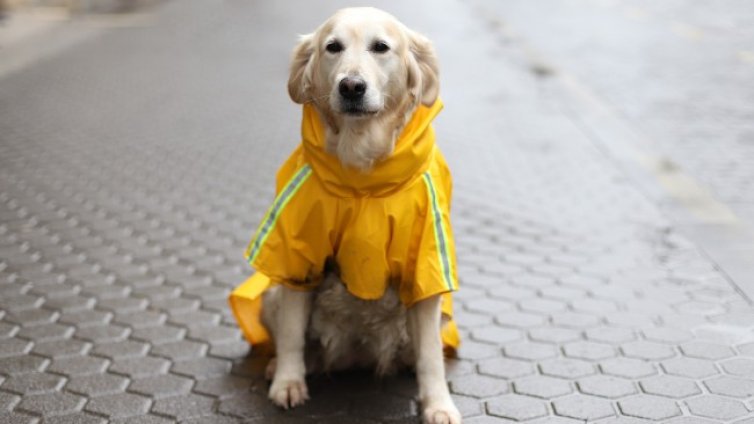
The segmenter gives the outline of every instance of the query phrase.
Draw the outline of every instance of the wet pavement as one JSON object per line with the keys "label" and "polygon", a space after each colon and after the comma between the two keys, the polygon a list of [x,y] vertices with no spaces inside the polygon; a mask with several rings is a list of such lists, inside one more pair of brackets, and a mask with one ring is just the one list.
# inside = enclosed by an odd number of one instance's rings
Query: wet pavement
{"label": "wet pavement", "polygon": [[[409,373],[382,380],[357,372],[311,378],[312,400],[304,407],[285,413],[268,404],[262,372],[266,358],[249,353],[226,304],[226,294],[249,274],[242,252],[272,196],[275,169],[297,142],[299,111],[286,97],[287,62],[296,34],[311,30],[341,4],[324,8],[304,2],[237,2],[219,1],[175,1],[147,13],[150,18],[107,29],[0,79],[0,423],[140,422],[389,423],[418,422],[415,381]],[[408,5],[394,2],[382,6],[434,40],[441,59],[443,110],[435,129],[455,177],[453,223],[457,241],[461,286],[455,309],[464,341],[456,359],[448,360],[448,381],[465,423],[510,422],[689,423],[754,422],[754,309],[743,293],[749,292],[747,258],[732,259],[689,231],[691,218],[678,219],[682,208],[660,179],[620,156],[634,141],[595,109],[558,70],[558,58],[532,53],[541,44],[534,32],[512,35],[496,11],[477,5],[447,0]],[[636,78],[636,92],[650,89],[648,80]],[[714,160],[710,152],[691,152]]]}

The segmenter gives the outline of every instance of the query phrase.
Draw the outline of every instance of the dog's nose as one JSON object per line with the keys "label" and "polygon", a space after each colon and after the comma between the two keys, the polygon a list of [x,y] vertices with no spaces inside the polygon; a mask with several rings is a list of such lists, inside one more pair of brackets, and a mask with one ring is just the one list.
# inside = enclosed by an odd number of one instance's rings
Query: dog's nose
{"label": "dog's nose", "polygon": [[350,100],[357,100],[363,97],[366,91],[367,86],[365,81],[361,77],[355,76],[357,77],[346,77],[341,80],[339,84],[339,92],[343,98]]}

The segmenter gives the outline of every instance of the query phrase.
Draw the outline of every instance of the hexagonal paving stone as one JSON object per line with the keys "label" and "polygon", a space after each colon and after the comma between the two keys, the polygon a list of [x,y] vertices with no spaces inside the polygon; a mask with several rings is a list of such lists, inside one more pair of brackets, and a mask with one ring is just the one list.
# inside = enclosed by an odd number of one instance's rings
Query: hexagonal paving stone
{"label": "hexagonal paving stone", "polygon": [[617,354],[611,346],[603,344],[583,341],[578,342],[570,343],[563,346],[564,354],[569,357],[590,360],[598,360],[613,357]]}
{"label": "hexagonal paving stone", "polygon": [[108,395],[91,399],[85,406],[85,410],[111,418],[127,417],[145,414],[149,411],[151,401],[145,397],[128,393],[119,393],[121,394]]}
{"label": "hexagonal paving stone", "polygon": [[643,341],[637,341],[635,342],[631,342],[621,345],[621,349],[625,356],[638,359],[651,360],[658,360],[670,358],[677,355],[671,346],[658,343]]}
{"label": "hexagonal paving stone", "polygon": [[681,411],[676,403],[666,398],[648,395],[639,395],[618,402],[619,407],[622,412],[627,415],[656,421],[670,418],[674,416],[681,415]]}
{"label": "hexagonal paving stone", "polygon": [[10,375],[31,372],[39,372],[43,370],[51,360],[48,359],[30,355],[23,355],[21,356],[13,356],[0,359],[0,374]]}
{"label": "hexagonal paving stone", "polygon": [[573,312],[554,313],[551,317],[551,321],[553,325],[568,328],[579,329],[593,327],[599,323],[599,319],[596,315]]}
{"label": "hexagonal paving stone", "polygon": [[685,356],[702,359],[718,360],[727,358],[733,356],[734,354],[733,350],[729,347],[724,345],[714,343],[698,341],[693,341],[691,342],[685,343],[680,346],[680,350]]}
{"label": "hexagonal paving stone", "polygon": [[2,385],[3,390],[23,395],[40,394],[57,391],[64,385],[65,381],[63,377],[45,373],[33,373],[29,374],[20,374],[9,377]]}
{"label": "hexagonal paving stone", "polygon": [[107,419],[85,412],[73,412],[73,413],[57,416],[51,416],[45,417],[44,423],[47,424],[107,424]]}
{"label": "hexagonal paving stone", "polygon": [[592,329],[586,331],[585,335],[587,339],[603,343],[616,344],[629,342],[636,339],[636,335],[633,330],[625,328],[603,327]]}
{"label": "hexagonal paving stone", "polygon": [[643,391],[649,394],[664,396],[672,398],[682,398],[691,396],[702,393],[698,386],[693,380],[665,375],[660,375],[640,382]]}
{"label": "hexagonal paving stone", "polygon": [[184,395],[160,399],[156,401],[152,409],[156,413],[173,417],[179,420],[203,415],[212,412],[213,400],[207,397],[195,394]]}
{"label": "hexagonal paving stone", "polygon": [[100,374],[77,376],[72,377],[66,386],[66,389],[72,392],[82,394],[91,397],[102,396],[124,392],[130,381],[123,377],[105,373],[106,374]]}
{"label": "hexagonal paving stone", "polygon": [[38,424],[39,422],[37,418],[24,414],[10,412],[6,413],[4,412],[0,412],[0,421],[4,424]]}
{"label": "hexagonal paving stone", "polygon": [[556,347],[552,345],[532,342],[523,342],[525,343],[508,344],[503,347],[504,354],[511,358],[531,361],[535,361],[558,356],[558,351]]}
{"label": "hexagonal paving stone", "polygon": [[510,379],[530,374],[534,372],[533,366],[527,362],[503,358],[497,358],[493,359],[485,360],[478,364],[478,368],[480,373],[492,376]]}
{"label": "hexagonal paving stone", "polygon": [[487,401],[487,411],[489,414],[504,418],[512,419],[518,421],[522,421],[529,420],[547,415],[548,411],[545,402],[530,397],[512,394],[495,397]]}
{"label": "hexagonal paving stone", "polygon": [[461,414],[462,417],[465,418],[482,415],[484,412],[484,403],[478,399],[464,396],[456,395],[451,395],[451,398]]}
{"label": "hexagonal paving stone", "polygon": [[486,343],[482,343],[467,339],[461,345],[457,352],[457,357],[461,359],[477,360],[494,357],[499,355],[499,348]]}
{"label": "hexagonal paving stone", "polygon": [[71,339],[65,339],[63,340],[57,340],[53,341],[36,343],[33,348],[32,352],[39,355],[51,358],[60,358],[86,354],[90,349],[92,345],[91,343],[79,340]]}
{"label": "hexagonal paving stone", "polygon": [[603,373],[626,378],[637,378],[649,376],[656,374],[657,372],[652,363],[641,360],[629,358],[616,358],[603,361],[598,365]]}
{"label": "hexagonal paving stone", "polygon": [[568,381],[544,376],[533,376],[513,382],[514,391],[519,394],[537,397],[545,399],[549,399],[572,393],[571,385]]}
{"label": "hexagonal paving stone", "polygon": [[655,327],[657,328],[644,329],[642,332],[647,340],[662,343],[671,344],[673,345],[687,341],[693,338],[693,334],[687,331],[671,327]]}
{"label": "hexagonal paving stone", "polygon": [[176,361],[184,360],[201,357],[207,352],[207,346],[206,344],[193,341],[183,340],[182,341],[172,342],[153,346],[149,354],[164,357]]}
{"label": "hexagonal paving stone", "polygon": [[7,357],[15,356],[19,356],[24,354],[28,352],[32,347],[32,342],[23,340],[15,339],[11,339],[9,340],[4,340],[0,345],[0,358]]}
{"label": "hexagonal paving stone", "polygon": [[145,356],[149,349],[149,344],[133,340],[125,340],[121,341],[104,343],[98,343],[94,348],[92,352],[95,355],[106,357],[112,359],[132,358]]}
{"label": "hexagonal paving stone", "polygon": [[534,328],[529,330],[529,335],[532,340],[545,343],[561,344],[581,339],[578,331],[570,329],[566,329],[554,327],[542,327],[540,328]]}
{"label": "hexagonal paving stone", "polygon": [[71,413],[81,408],[87,400],[82,397],[67,393],[56,392],[52,393],[37,395],[25,396],[15,409],[37,415],[58,415]]}
{"label": "hexagonal paving stone", "polygon": [[563,378],[577,378],[592,374],[595,372],[594,366],[590,363],[579,360],[563,358],[545,360],[539,364],[541,372],[546,375]]}
{"label": "hexagonal paving stone", "polygon": [[146,357],[136,358],[120,359],[113,362],[109,368],[109,371],[118,374],[124,375],[133,378],[142,378],[154,376],[160,374],[166,373],[170,366],[170,362],[162,358]]}
{"label": "hexagonal paving stone", "polygon": [[450,386],[453,393],[479,398],[484,398],[502,394],[508,392],[508,387],[505,380],[473,374],[456,378],[451,381]]}
{"label": "hexagonal paving stone", "polygon": [[157,345],[181,340],[187,331],[185,329],[164,325],[162,326],[158,326],[135,329],[130,336],[131,338],[149,343],[153,345]]}
{"label": "hexagonal paving stone", "polygon": [[55,359],[47,369],[47,371],[70,376],[75,375],[85,375],[89,374],[100,373],[104,371],[110,363],[110,361],[106,359],[89,356],[72,356],[74,357],[61,358]]}
{"label": "hexagonal paving stone", "polygon": [[740,417],[748,413],[748,411],[744,404],[738,401],[714,395],[704,395],[685,401],[691,413],[698,416],[723,420],[729,420]]}
{"label": "hexagonal paving stone", "polygon": [[21,397],[8,393],[4,392],[0,392],[0,412],[4,412],[9,411],[20,401]]}
{"label": "hexagonal paving stone", "polygon": [[57,340],[69,338],[73,334],[74,330],[73,327],[56,323],[49,323],[30,327],[25,327],[20,330],[17,335],[18,337],[37,342]]}
{"label": "hexagonal paving stone", "polygon": [[636,389],[633,383],[630,381],[610,376],[596,375],[580,379],[577,383],[579,389],[582,393],[609,398],[617,398],[636,393]]}
{"label": "hexagonal paving stone", "polygon": [[745,377],[754,378],[754,360],[745,358],[736,358],[721,363],[722,368],[728,373],[734,375]]}
{"label": "hexagonal paving stone", "polygon": [[744,398],[754,396],[754,381],[750,379],[735,378],[733,377],[723,376],[705,381],[704,383],[711,393],[733,397]]}
{"label": "hexagonal paving stone", "polygon": [[717,374],[719,373],[713,362],[705,360],[682,357],[660,363],[662,367],[668,374],[698,379]]}
{"label": "hexagonal paving stone", "polygon": [[582,420],[588,420],[590,421],[615,415],[615,412],[609,401],[594,397],[582,395],[574,395],[557,399],[553,401],[552,405],[556,414],[562,416]]}
{"label": "hexagonal paving stone", "polygon": [[193,391],[200,394],[208,395],[219,398],[224,399],[249,390],[253,383],[252,379],[233,376],[224,376],[216,378],[199,381],[194,388]]}
{"label": "hexagonal paving stone", "polygon": [[230,361],[214,358],[205,357],[203,358],[192,359],[173,363],[171,371],[175,373],[199,379],[223,375],[227,374],[230,370],[232,365]]}
{"label": "hexagonal paving stone", "polygon": [[714,421],[706,419],[696,417],[688,416],[683,416],[685,417],[680,417],[672,419],[666,422],[668,424],[719,424],[719,421]]}
{"label": "hexagonal paving stone", "polygon": [[511,310],[511,303],[506,301],[488,298],[484,299],[476,300],[468,305],[467,308],[468,310],[481,313],[485,313],[494,315],[502,312]]}
{"label": "hexagonal paving stone", "polygon": [[191,391],[194,382],[190,379],[168,374],[136,380],[133,381],[127,389],[131,392],[142,394],[156,398],[162,398],[185,394]]}
{"label": "hexagonal paving stone", "polygon": [[512,342],[520,339],[523,336],[519,330],[502,328],[497,326],[486,326],[473,329],[470,336],[477,341],[495,344],[502,344]]}
{"label": "hexagonal paving stone", "polygon": [[496,323],[502,326],[520,328],[525,328],[534,327],[543,324],[545,319],[542,315],[513,311],[496,314],[495,319]]}

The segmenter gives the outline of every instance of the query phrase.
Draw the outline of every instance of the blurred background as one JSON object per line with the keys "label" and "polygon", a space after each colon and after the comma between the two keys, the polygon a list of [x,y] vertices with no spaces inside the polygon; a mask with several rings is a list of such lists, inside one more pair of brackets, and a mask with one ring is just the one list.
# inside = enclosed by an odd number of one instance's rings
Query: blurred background
{"label": "blurred background", "polygon": [[[440,60],[443,110],[434,124],[454,177],[453,221],[462,286],[453,303],[464,341],[458,355],[446,362],[450,389],[467,422],[747,423],[754,419],[754,76],[754,6],[748,1],[543,0],[374,2],[432,40]],[[305,407],[282,413],[269,405],[262,371],[267,359],[249,351],[226,304],[227,294],[251,273],[241,254],[273,196],[275,170],[299,141],[300,108],[286,97],[288,60],[299,34],[310,32],[346,2],[226,0],[0,0],[0,422],[62,423],[115,422],[315,422],[394,423],[418,421],[414,379],[408,372],[382,381],[360,372],[311,378],[312,401]]]}

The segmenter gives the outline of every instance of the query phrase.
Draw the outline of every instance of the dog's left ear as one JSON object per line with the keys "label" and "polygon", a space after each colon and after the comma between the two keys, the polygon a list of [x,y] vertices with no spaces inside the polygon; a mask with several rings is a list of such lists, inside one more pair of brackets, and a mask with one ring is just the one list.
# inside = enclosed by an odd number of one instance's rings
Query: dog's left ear
{"label": "dog's left ear", "polygon": [[424,36],[411,30],[407,30],[409,39],[408,54],[408,87],[413,96],[426,106],[431,106],[437,98],[439,93],[439,73],[437,59],[432,43]]}
{"label": "dog's left ear", "polygon": [[309,100],[309,96],[308,92],[311,84],[311,58],[314,51],[313,42],[314,34],[308,34],[300,37],[299,43],[294,49],[291,61],[288,88],[289,95],[295,103],[302,104]]}

